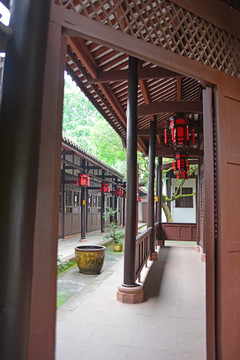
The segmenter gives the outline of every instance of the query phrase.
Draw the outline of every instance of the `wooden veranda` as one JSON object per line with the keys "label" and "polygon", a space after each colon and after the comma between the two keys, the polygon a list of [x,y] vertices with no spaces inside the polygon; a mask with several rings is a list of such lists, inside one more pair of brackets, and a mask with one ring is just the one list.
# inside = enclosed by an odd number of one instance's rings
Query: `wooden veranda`
{"label": "wooden veranda", "polygon": [[[189,156],[201,158],[204,163],[204,192],[205,196],[204,229],[206,241],[207,341],[207,359],[212,360],[238,359],[240,351],[240,297],[239,276],[240,272],[239,207],[240,144],[238,135],[240,131],[240,60],[239,1],[181,1],[175,0],[141,1],[87,0],[12,1],[10,26],[13,32],[6,46],[1,108],[0,139],[1,168],[5,170],[1,180],[1,247],[0,256],[1,352],[3,359],[54,359],[55,330],[56,260],[57,249],[59,182],[60,175],[63,74],[65,68],[94,105],[119,134],[127,147],[128,156],[126,238],[124,281],[120,287],[121,299],[129,295],[137,301],[141,298],[141,289],[134,284],[143,260],[136,267],[136,149],[149,156],[148,229],[144,236],[148,245],[143,245],[143,238],[139,239],[139,249],[148,248],[144,255],[155,259],[154,204],[154,159],[159,156],[159,170],[162,156],[173,157],[173,149],[164,144],[164,130],[168,117],[177,112],[188,114],[196,130],[196,144],[188,149]],[[5,31],[1,29],[1,37],[6,37]],[[159,195],[161,177],[159,173]]]}

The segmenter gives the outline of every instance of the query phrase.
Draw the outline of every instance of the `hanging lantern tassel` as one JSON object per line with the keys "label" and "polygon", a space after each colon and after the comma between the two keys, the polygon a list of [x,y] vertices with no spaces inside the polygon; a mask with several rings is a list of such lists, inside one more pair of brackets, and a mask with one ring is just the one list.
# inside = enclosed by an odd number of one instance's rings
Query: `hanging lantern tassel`
{"label": "hanging lantern tassel", "polygon": [[164,141],[166,145],[167,143],[167,130],[165,127],[164,132]]}
{"label": "hanging lantern tassel", "polygon": [[193,127],[192,132],[192,144],[195,145],[195,130]]}
{"label": "hanging lantern tassel", "polygon": [[172,162],[173,171],[175,172],[176,170],[175,161]]}
{"label": "hanging lantern tassel", "polygon": [[77,186],[80,186],[79,179],[79,177],[77,177]]}
{"label": "hanging lantern tassel", "polygon": [[174,144],[175,140],[175,129],[176,128],[172,127],[172,141]]}
{"label": "hanging lantern tassel", "polygon": [[186,136],[188,142],[189,140],[189,127],[187,124],[186,131]]}
{"label": "hanging lantern tassel", "polygon": [[187,171],[189,171],[189,161],[187,159]]}

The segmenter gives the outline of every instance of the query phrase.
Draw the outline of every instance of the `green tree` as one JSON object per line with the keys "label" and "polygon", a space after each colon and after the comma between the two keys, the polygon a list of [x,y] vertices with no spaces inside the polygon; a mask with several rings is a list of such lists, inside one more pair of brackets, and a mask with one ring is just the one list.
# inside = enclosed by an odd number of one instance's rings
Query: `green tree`
{"label": "green tree", "polygon": [[103,118],[99,118],[98,120],[91,129],[89,141],[92,143],[94,153],[97,157],[125,175],[126,173],[126,151],[123,147],[123,145],[120,137],[108,123]]}
{"label": "green tree", "polygon": [[73,81],[72,81],[70,76],[66,75],[65,77],[64,96],[63,119],[63,136],[71,140],[78,145],[82,147],[86,150],[92,152],[93,148],[93,145],[90,140],[90,135],[91,129],[94,125],[101,117],[101,116],[95,108],[91,103],[79,89]]}

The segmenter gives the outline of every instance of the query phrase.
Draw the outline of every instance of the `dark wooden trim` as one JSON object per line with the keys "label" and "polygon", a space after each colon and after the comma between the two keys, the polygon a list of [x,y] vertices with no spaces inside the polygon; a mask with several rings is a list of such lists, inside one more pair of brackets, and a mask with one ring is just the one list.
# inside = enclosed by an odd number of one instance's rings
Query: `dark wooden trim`
{"label": "dark wooden trim", "polygon": [[135,286],[135,267],[136,245],[136,203],[137,181],[137,101],[138,79],[137,73],[138,63],[137,59],[130,57],[129,62],[128,97],[127,126],[128,130],[127,135],[127,190],[126,217],[125,240],[124,265],[124,273],[123,286]]}
{"label": "dark wooden trim", "polygon": [[214,160],[213,125],[213,120],[212,116],[213,112],[212,97],[212,89],[209,87],[203,90],[203,107],[204,141],[204,151],[206,160],[204,163],[204,168],[205,174],[204,178],[205,184],[204,186],[205,190],[205,217],[204,222],[205,226],[206,250],[207,254],[206,259],[206,265],[207,269],[206,274],[206,295],[207,299],[206,303],[207,323],[207,353],[209,358],[215,360],[216,358],[216,303],[216,299],[215,266],[216,253],[215,246],[215,232],[214,209]]}
{"label": "dark wooden trim", "polygon": [[193,101],[177,101],[171,100],[173,101],[167,101],[155,102],[138,106],[138,116],[156,115],[157,114],[162,113],[166,113],[171,112],[175,113],[179,112],[184,113],[196,113],[201,114],[202,112],[202,102],[201,100]]}
{"label": "dark wooden trim", "polygon": [[223,2],[218,0],[200,0],[202,1],[194,0],[172,0],[172,2],[206,20],[222,29],[239,38],[240,38],[239,17],[239,12]]}
{"label": "dark wooden trim", "polygon": [[[93,78],[88,77],[88,81],[90,84],[93,83],[100,83],[115,82],[120,81],[118,82],[127,81],[128,79],[128,70],[112,70],[108,71],[99,71],[97,77],[93,79]],[[180,74],[160,67],[154,68],[144,68],[140,67],[138,71],[139,75],[139,80],[143,80],[159,78],[180,78],[184,76]]]}

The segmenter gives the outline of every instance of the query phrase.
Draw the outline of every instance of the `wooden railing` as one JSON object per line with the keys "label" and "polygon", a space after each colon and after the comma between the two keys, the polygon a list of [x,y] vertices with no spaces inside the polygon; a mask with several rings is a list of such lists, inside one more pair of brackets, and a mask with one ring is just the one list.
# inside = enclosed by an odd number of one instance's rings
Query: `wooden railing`
{"label": "wooden railing", "polygon": [[150,241],[151,233],[153,229],[152,228],[152,227],[147,228],[147,229],[137,236],[136,241],[136,250],[135,265],[135,269],[136,279],[140,277],[140,273],[143,267],[147,262],[147,260],[151,252]]}
{"label": "wooden railing", "polygon": [[165,240],[189,241],[197,241],[197,224],[191,223],[162,223],[160,229],[160,239],[164,241]]}

